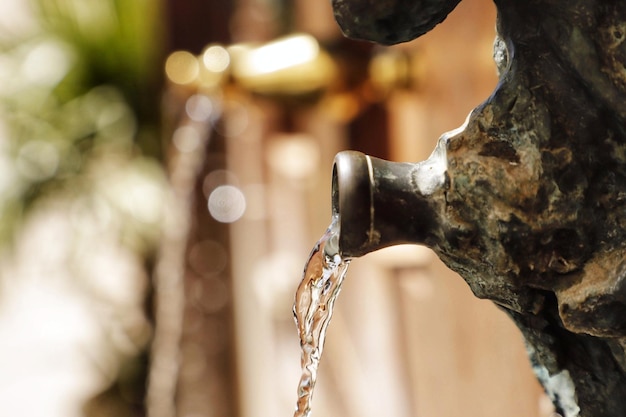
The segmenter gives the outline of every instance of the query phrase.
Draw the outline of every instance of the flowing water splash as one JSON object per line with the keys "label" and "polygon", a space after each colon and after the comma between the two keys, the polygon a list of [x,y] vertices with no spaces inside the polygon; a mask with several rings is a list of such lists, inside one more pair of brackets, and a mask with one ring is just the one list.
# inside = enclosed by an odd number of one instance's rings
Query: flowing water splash
{"label": "flowing water splash", "polygon": [[294,417],[309,417],[311,413],[311,402],[317,376],[317,370],[323,349],[327,326],[332,316],[334,302],[339,292],[349,264],[349,259],[342,259],[339,253],[338,241],[339,235],[338,218],[334,216],[330,226],[314,247],[305,266],[302,281],[297,289],[293,310],[300,337],[302,374],[298,388],[298,398]]}

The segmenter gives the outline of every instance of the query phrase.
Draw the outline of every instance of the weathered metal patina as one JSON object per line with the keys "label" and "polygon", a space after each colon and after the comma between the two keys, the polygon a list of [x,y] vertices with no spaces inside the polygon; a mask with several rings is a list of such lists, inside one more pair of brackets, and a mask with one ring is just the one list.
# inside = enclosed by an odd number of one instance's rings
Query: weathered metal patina
{"label": "weathered metal patina", "polygon": [[[464,278],[477,296],[493,300],[509,314],[525,336],[533,367],[559,411],[564,417],[626,417],[626,2],[610,0],[533,0],[527,1],[499,0],[497,32],[494,55],[501,79],[493,95],[471,113],[464,128],[444,138],[439,146],[445,146],[445,180],[427,195],[429,206],[426,215],[438,225],[418,232],[414,240],[432,247],[445,263]],[[332,0],[337,20],[347,35],[386,44],[407,41],[426,32],[443,20],[459,1],[444,0]],[[353,251],[360,254],[380,247],[373,240],[382,228],[371,224],[367,242]],[[416,169],[407,169],[408,182],[415,183]],[[397,216],[394,222],[413,221],[417,218]],[[393,236],[387,236],[384,245],[394,244]],[[349,234],[350,224],[344,224],[341,232]]]}

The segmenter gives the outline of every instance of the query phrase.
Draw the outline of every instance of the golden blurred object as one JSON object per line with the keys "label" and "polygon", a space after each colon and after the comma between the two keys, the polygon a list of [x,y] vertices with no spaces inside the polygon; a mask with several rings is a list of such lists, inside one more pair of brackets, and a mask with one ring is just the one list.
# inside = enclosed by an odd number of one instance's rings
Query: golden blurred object
{"label": "golden blurred object", "polygon": [[166,76],[173,84],[212,91],[232,85],[250,93],[277,98],[305,98],[328,92],[333,111],[348,112],[340,119],[347,120],[352,118],[373,101],[383,100],[394,90],[415,88],[420,78],[421,66],[417,55],[390,48],[379,49],[362,69],[368,81],[357,91],[340,87],[351,83],[344,78],[351,76],[339,65],[340,60],[323,48],[315,38],[307,34],[294,34],[261,44],[251,44],[243,43],[226,46],[211,44],[198,56],[185,51],[176,51],[169,56],[165,65]]}
{"label": "golden blurred object", "polygon": [[233,58],[233,77],[239,85],[252,92],[261,94],[294,96],[313,93],[327,89],[337,77],[337,69],[334,62],[328,53],[322,49],[317,41],[312,36],[303,34],[296,34],[255,47],[242,45],[231,48]]}
{"label": "golden blurred object", "polygon": [[236,44],[226,48],[219,45],[209,45],[199,57],[185,51],[176,51],[167,58],[165,66],[166,75],[171,82],[178,85],[194,86],[207,90],[223,87],[230,81],[234,81],[235,85],[251,93],[274,96],[302,96],[326,90],[336,78],[338,72],[333,60],[312,36],[303,34],[295,34],[267,43],[258,45]]}
{"label": "golden blurred object", "polygon": [[382,52],[375,54],[372,58],[368,70],[368,76],[376,93],[384,97],[394,90],[403,89],[412,89],[416,88],[422,78],[422,64],[417,54],[390,48],[385,48]]}
{"label": "golden blurred object", "polygon": [[230,64],[230,56],[227,50],[223,47],[219,45],[211,45],[205,49],[202,55],[202,60],[204,67],[207,70],[215,73],[219,73],[225,71]]}
{"label": "golden blurred object", "polygon": [[200,69],[199,79],[201,86],[206,89],[211,89],[219,87],[227,82],[231,63],[231,56],[227,49],[220,45],[209,45],[203,52],[199,59],[201,71]]}
{"label": "golden blurred object", "polygon": [[256,44],[240,43],[227,46],[215,44],[207,45],[201,54],[197,56],[185,51],[176,51],[166,59],[165,72],[171,84],[205,94],[219,94],[238,90],[244,93],[262,96],[272,99],[318,103],[330,117],[343,123],[348,123],[373,104],[386,101],[395,90],[416,90],[424,76],[424,67],[419,55],[414,52],[392,47],[376,48],[364,63],[356,68],[346,67],[341,51],[335,49],[331,55],[312,35],[297,33],[268,42]]}
{"label": "golden blurred object", "polygon": [[174,51],[167,59],[165,65],[165,71],[169,80],[174,83],[180,85],[187,85],[191,84],[195,81],[197,81],[200,71],[199,63],[196,57],[191,53],[184,51]]}

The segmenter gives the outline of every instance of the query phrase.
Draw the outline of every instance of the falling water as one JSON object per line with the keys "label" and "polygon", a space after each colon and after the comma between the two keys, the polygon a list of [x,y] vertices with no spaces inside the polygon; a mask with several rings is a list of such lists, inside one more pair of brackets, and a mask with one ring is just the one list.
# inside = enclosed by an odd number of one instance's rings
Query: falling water
{"label": "falling water", "polygon": [[298,398],[294,417],[309,417],[311,413],[311,400],[317,377],[317,370],[323,349],[327,326],[332,316],[334,302],[339,292],[349,264],[349,259],[342,259],[339,253],[338,242],[339,233],[338,218],[334,216],[330,226],[314,247],[305,266],[302,280],[297,290],[293,310],[300,337],[302,374],[298,388]]}

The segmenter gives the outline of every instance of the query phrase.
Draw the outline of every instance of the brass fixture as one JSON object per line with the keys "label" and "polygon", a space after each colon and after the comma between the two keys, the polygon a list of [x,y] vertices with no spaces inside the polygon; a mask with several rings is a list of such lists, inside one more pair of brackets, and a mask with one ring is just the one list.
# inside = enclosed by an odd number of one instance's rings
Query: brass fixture
{"label": "brass fixture", "polygon": [[[338,57],[333,55],[309,34],[293,34],[269,42],[260,44],[242,43],[227,46],[211,44],[198,56],[185,51],[176,51],[167,58],[165,66],[167,78],[172,84],[206,91],[213,91],[231,86],[253,94],[272,97],[305,98],[325,93],[337,99],[336,102],[345,102],[346,94],[353,96],[364,96],[355,91],[346,91],[345,83],[341,81],[348,76],[340,64]],[[367,89],[374,92],[367,95],[369,100],[383,100],[392,90],[414,88],[418,81],[419,75],[418,57],[403,51],[386,48],[374,50],[364,70]]]}

